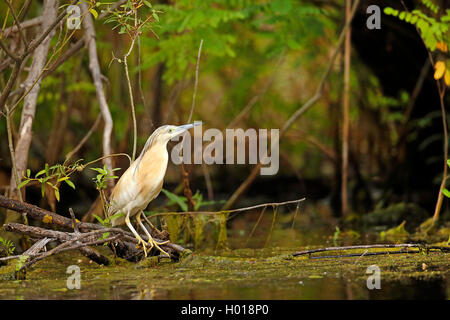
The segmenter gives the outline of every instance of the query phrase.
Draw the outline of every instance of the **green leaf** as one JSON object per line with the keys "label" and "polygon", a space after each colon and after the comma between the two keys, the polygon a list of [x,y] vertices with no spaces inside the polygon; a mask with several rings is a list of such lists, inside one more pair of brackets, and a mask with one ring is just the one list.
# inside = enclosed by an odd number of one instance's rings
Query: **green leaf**
{"label": "green leaf", "polygon": [[444,188],[443,190],[443,194],[447,197],[450,198],[450,191],[448,189]]}
{"label": "green leaf", "polygon": [[110,217],[110,220],[113,221],[116,219],[120,218],[121,217],[126,215],[122,212],[117,212],[119,213],[116,213]]}
{"label": "green leaf", "polygon": [[407,13],[405,19],[405,21],[409,23],[411,21],[412,15],[409,13]]}
{"label": "green leaf", "polygon": [[31,171],[32,170],[28,169],[26,170],[27,176],[28,177],[30,177]]}
{"label": "green leaf", "polygon": [[186,212],[188,211],[188,207],[186,203],[186,198],[184,197],[182,197],[168,191],[169,190],[162,189],[162,191],[169,199],[178,204],[183,211]]}
{"label": "green leaf", "polygon": [[59,203],[60,199],[60,196],[59,189],[55,188],[57,189],[54,189],[55,197]]}
{"label": "green leaf", "polygon": [[66,184],[67,184],[74,189],[76,189],[74,183],[72,181],[68,180],[64,180]]}
{"label": "green leaf", "polygon": [[43,170],[39,171],[36,175],[35,177],[37,178],[39,176],[45,173],[46,172],[44,168]]}
{"label": "green leaf", "polygon": [[397,16],[399,12],[399,11],[390,7],[386,7],[385,9],[384,7],[384,13],[387,15]]}
{"label": "green leaf", "polygon": [[387,15],[392,15],[392,13],[394,9],[390,7],[385,7],[384,9],[384,13]]}
{"label": "green leaf", "polygon": [[88,10],[91,12],[95,19],[99,18],[98,17],[98,14],[96,10],[92,8]]}
{"label": "green leaf", "polygon": [[94,214],[93,215],[103,226],[104,224],[104,220],[102,219],[98,216]]}
{"label": "green leaf", "polygon": [[107,174],[107,173],[104,169],[100,168],[90,168],[90,169],[98,172],[102,174]]}
{"label": "green leaf", "polygon": [[18,189],[20,189],[24,186],[28,184],[31,180],[25,180],[23,181],[19,184]]}
{"label": "green leaf", "polygon": [[107,233],[103,233],[101,238],[99,238],[103,240],[108,238],[110,234],[109,232],[105,232]]}

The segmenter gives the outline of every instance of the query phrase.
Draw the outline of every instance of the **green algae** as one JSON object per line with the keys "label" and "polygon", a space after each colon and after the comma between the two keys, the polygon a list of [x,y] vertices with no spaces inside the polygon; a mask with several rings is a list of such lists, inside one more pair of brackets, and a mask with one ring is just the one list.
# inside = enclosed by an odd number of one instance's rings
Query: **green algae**
{"label": "green algae", "polygon": [[[220,227],[207,230],[208,224],[203,230],[216,232],[213,242],[194,251],[186,250],[176,263],[168,259],[151,257],[137,263],[114,257],[107,247],[99,247],[100,251],[109,257],[111,262],[109,266],[100,266],[75,252],[69,252],[47,258],[27,270],[26,280],[14,281],[15,261],[10,261],[6,267],[0,267],[0,299],[290,299],[377,299],[450,298],[450,254],[441,252],[368,256],[367,252],[398,251],[398,248],[386,248],[323,252],[311,255],[322,259],[312,259],[308,255],[293,257],[294,252],[322,247],[332,246],[334,229],[304,227],[290,228],[273,228],[269,246],[264,248],[268,234],[258,229],[247,245],[246,241],[252,225],[245,223],[249,230],[239,227],[228,230],[228,234],[220,235]],[[338,245],[381,243],[378,232],[371,234],[342,230],[336,240]],[[381,274],[381,290],[368,290],[367,285],[367,267],[377,264]],[[81,271],[81,289],[68,290],[66,282],[69,275],[66,271],[69,265],[78,265]],[[436,241],[448,240],[447,228],[443,227],[436,234]],[[357,252],[360,256],[348,258],[322,258],[331,255],[343,255]],[[421,239],[422,235],[414,233],[407,237]],[[266,230],[270,230],[271,215],[267,221]],[[217,219],[218,225],[227,221]]]}
{"label": "green algae", "polygon": [[[46,259],[27,271],[27,280],[14,281],[10,274],[14,271],[14,263],[10,262],[7,267],[0,268],[0,298],[19,299],[54,298],[119,299],[123,298],[150,299],[179,299],[204,298],[255,299],[364,298],[374,295],[366,288],[367,266],[376,265],[381,269],[381,283],[385,288],[408,287],[418,283],[437,283],[447,289],[444,297],[448,298],[450,253],[432,252],[428,254],[410,254],[331,259],[311,259],[306,256],[293,257],[292,253],[299,248],[275,248],[264,249],[245,249],[216,251],[212,256],[209,251],[191,254],[177,262],[172,262],[167,259],[150,258],[136,264],[118,258],[112,259],[111,266],[99,266],[83,257],[72,253],[66,253]],[[66,268],[74,263],[81,268],[81,290],[69,290],[66,285],[67,277]],[[349,289],[353,292],[351,297],[347,297]],[[365,250],[355,251],[363,254]],[[338,254],[344,254],[349,252],[342,251]],[[384,298],[390,293],[384,292]]]}

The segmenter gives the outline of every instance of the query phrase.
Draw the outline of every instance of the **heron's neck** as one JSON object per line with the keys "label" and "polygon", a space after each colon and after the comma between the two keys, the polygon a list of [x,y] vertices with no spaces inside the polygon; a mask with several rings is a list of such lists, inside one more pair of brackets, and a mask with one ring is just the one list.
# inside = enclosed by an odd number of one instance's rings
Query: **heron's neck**
{"label": "heron's neck", "polygon": [[162,142],[155,142],[148,150],[144,153],[142,161],[147,162],[147,161],[156,162],[161,162],[161,165],[167,166],[168,158],[167,145],[167,141],[166,143]]}

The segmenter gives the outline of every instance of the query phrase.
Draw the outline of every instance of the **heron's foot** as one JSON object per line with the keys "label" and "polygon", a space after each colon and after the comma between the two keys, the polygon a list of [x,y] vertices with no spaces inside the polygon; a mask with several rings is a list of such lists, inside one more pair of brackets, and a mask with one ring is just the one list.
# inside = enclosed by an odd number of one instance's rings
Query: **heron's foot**
{"label": "heron's foot", "polygon": [[[140,248],[142,245],[142,248],[144,252],[144,256],[147,257],[147,244],[140,236],[136,236],[137,241],[138,239],[138,245],[137,243],[136,248]],[[148,252],[150,249],[152,248],[148,249]]]}
{"label": "heron's foot", "polygon": [[151,236],[147,244],[149,247],[149,251],[154,247],[155,247],[162,253],[170,257],[170,254],[163,250],[160,246],[170,242],[168,241],[159,242],[155,241]]}

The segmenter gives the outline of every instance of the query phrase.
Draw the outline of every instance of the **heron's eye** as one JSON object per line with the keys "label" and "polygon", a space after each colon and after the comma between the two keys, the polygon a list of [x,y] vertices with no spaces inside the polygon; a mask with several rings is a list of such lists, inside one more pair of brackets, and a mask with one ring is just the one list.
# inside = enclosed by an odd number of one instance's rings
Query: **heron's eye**
{"label": "heron's eye", "polygon": [[169,129],[168,132],[168,133],[172,133],[173,131],[173,129]]}

